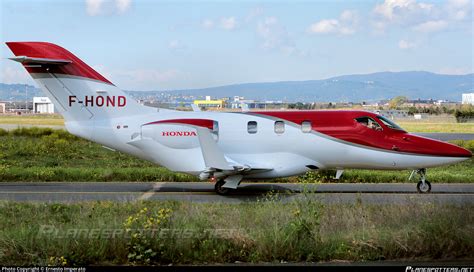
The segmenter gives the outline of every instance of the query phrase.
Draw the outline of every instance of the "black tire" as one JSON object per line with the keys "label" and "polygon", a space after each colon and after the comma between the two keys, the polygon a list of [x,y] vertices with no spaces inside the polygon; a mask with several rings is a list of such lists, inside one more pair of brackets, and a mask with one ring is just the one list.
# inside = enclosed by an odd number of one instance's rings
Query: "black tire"
{"label": "black tire", "polygon": [[417,185],[417,189],[418,193],[430,193],[431,191],[431,185],[429,181],[425,181],[425,186],[423,186],[423,184],[420,180]]}
{"label": "black tire", "polygon": [[225,183],[226,182],[222,180],[218,180],[215,184],[215,192],[220,195],[228,195],[231,190],[232,189],[222,187]]}

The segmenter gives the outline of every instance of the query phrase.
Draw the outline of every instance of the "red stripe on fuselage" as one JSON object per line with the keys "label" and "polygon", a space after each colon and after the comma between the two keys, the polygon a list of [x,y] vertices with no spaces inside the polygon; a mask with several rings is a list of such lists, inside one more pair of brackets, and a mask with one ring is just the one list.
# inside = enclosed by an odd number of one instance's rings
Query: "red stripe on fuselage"
{"label": "red stripe on fuselage", "polygon": [[214,125],[214,121],[213,120],[205,119],[171,119],[167,120],[164,120],[147,123],[144,125],[160,124],[164,124],[168,123],[175,124],[183,124],[197,126],[207,128],[212,130]]}
{"label": "red stripe on fuselage", "polygon": [[71,63],[63,65],[48,65],[42,64],[41,67],[25,67],[29,73],[48,73],[69,75],[83,77],[104,82],[105,83],[114,85],[112,83],[89,66],[67,50],[55,44],[43,42],[6,42],[7,45],[16,56],[26,56],[34,58],[56,59],[69,60],[73,62]]}
{"label": "red stripe on fuselage", "polygon": [[[364,111],[262,111],[250,113],[264,116],[268,116],[301,125],[303,121],[310,121],[312,124],[312,129],[317,132],[336,138],[340,140],[369,147],[403,153],[407,153],[448,157],[471,157],[472,153],[468,150],[449,143],[413,135],[404,131],[392,129],[386,126],[378,119],[376,114]],[[355,121],[356,118],[365,116],[370,117],[375,120],[382,126],[383,130],[379,131],[374,130]]]}

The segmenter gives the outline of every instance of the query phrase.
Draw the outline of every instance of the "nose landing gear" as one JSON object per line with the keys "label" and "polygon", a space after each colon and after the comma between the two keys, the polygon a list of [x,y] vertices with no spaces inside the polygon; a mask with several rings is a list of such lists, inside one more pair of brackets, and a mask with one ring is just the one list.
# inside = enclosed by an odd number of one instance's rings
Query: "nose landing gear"
{"label": "nose landing gear", "polygon": [[431,186],[430,182],[426,180],[426,170],[425,168],[421,168],[423,169],[413,170],[410,176],[409,180],[411,180],[414,175],[419,175],[419,181],[417,185],[417,189],[418,193],[429,193],[431,190]]}

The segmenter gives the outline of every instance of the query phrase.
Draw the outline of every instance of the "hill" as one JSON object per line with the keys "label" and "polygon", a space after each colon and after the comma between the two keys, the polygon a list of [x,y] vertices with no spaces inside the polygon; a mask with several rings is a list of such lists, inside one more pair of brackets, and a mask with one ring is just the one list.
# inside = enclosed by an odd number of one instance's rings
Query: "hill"
{"label": "hill", "polygon": [[[264,100],[280,100],[288,102],[310,102],[314,101],[331,102],[346,102],[377,101],[401,95],[406,96],[411,99],[445,99],[453,101],[460,101],[462,93],[474,91],[474,74],[458,75],[446,75],[420,71],[413,72],[382,72],[370,74],[350,75],[339,76],[321,80],[292,81],[236,84],[215,87],[196,89],[174,90],[165,92],[171,95],[190,95],[196,97],[202,97],[208,95],[215,97],[224,97],[243,96],[247,99]],[[25,84],[0,84],[0,100],[25,100]],[[164,91],[126,91],[136,97],[156,95]],[[44,95],[40,90],[32,86],[28,86],[28,97]]]}
{"label": "hill", "polygon": [[402,95],[414,99],[420,98],[445,99],[460,102],[462,93],[474,90],[474,74],[460,75],[445,75],[426,72],[381,72],[372,74],[352,75],[345,75],[322,80],[294,81],[288,81],[265,83],[251,83],[222,86],[209,88],[185,90],[175,90],[171,93],[199,96],[208,95],[215,97],[231,97],[235,95],[243,96],[250,99],[263,100],[282,100],[291,102],[300,101],[324,101],[345,102],[376,101]]}

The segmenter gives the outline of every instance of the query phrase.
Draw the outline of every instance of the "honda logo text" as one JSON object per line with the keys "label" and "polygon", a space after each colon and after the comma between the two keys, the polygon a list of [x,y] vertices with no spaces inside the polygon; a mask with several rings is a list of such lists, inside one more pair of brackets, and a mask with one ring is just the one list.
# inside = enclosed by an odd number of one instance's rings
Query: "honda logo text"
{"label": "honda logo text", "polygon": [[163,131],[162,134],[162,136],[197,136],[196,132],[192,131]]}
{"label": "honda logo text", "polygon": [[71,107],[74,103],[78,103],[83,105],[87,107],[122,107],[126,106],[126,97],[124,96],[85,96],[83,100],[79,100],[76,96],[69,96],[69,106]]}

